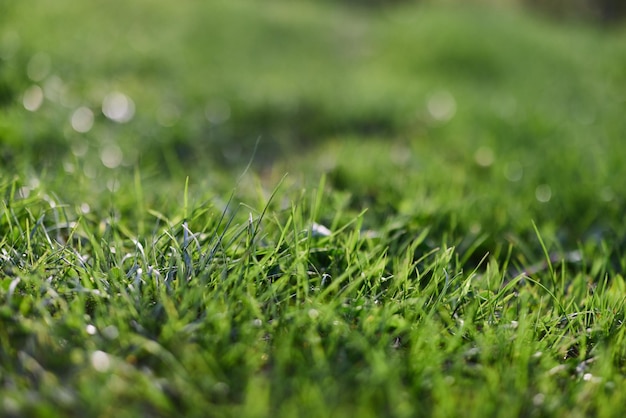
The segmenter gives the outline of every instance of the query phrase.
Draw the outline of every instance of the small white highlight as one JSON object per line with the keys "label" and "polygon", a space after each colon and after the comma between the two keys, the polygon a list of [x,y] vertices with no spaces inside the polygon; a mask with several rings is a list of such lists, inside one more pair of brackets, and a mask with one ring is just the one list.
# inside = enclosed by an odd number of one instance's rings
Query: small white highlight
{"label": "small white highlight", "polygon": [[123,154],[121,150],[117,145],[113,144],[109,144],[104,147],[101,151],[100,156],[102,162],[105,167],[112,169],[117,168],[121,163],[123,159]]}
{"label": "small white highlight", "polygon": [[91,362],[92,366],[96,371],[101,372],[106,372],[110,369],[111,361],[108,354],[102,351],[98,350],[91,353]]}
{"label": "small white highlight", "polygon": [[120,92],[112,92],[105,97],[102,104],[102,113],[109,119],[118,123],[125,123],[129,121],[134,117],[135,109],[135,105],[131,98]]}
{"label": "small white highlight", "polygon": [[97,331],[97,330],[95,326],[91,324],[90,324],[86,326],[86,331],[88,335],[95,335]]}
{"label": "small white highlight", "polygon": [[489,147],[484,146],[479,148],[474,155],[475,162],[480,166],[485,168],[490,166],[494,163],[495,159],[495,155],[492,149]]}
{"label": "small white highlight", "polygon": [[312,319],[317,319],[319,316],[319,311],[315,309],[311,308],[313,309],[309,309],[308,314],[308,316]]}
{"label": "small white highlight", "polygon": [[102,335],[106,338],[110,340],[114,340],[118,338],[119,334],[118,328],[112,325],[109,325],[102,330]]}
{"label": "small white highlight", "polygon": [[89,147],[87,142],[85,141],[77,141],[71,145],[71,150],[73,154],[77,157],[82,157],[86,155]]}
{"label": "small white highlight", "polygon": [[430,96],[427,103],[427,108],[429,113],[434,120],[441,122],[446,122],[452,119],[456,113],[457,107],[456,101],[453,95],[446,90],[437,92]]}
{"label": "small white highlight", "polygon": [[18,193],[17,193],[20,198],[27,198],[30,194],[31,189],[29,187],[25,186],[18,189]]}
{"label": "small white highlight", "polygon": [[550,201],[552,196],[552,192],[551,187],[547,184],[542,184],[538,186],[537,187],[535,191],[535,196],[538,201],[542,203],[546,203]]}
{"label": "small white highlight", "polygon": [[38,85],[33,85],[27,89],[24,93],[23,98],[23,105],[26,110],[33,112],[37,111],[43,103],[44,96],[43,91]]}
{"label": "small white highlight", "polygon": [[76,132],[83,133],[90,131],[93,125],[94,121],[94,114],[89,108],[85,107],[80,107],[74,111],[71,117],[71,123],[72,127]]}
{"label": "small white highlight", "polygon": [[331,235],[333,233],[325,226],[314,222],[311,227],[311,230],[312,236],[317,237],[326,237]]}
{"label": "small white highlight", "polygon": [[585,373],[582,378],[583,380],[588,382],[597,383],[601,381],[601,379],[592,375],[591,373]]}

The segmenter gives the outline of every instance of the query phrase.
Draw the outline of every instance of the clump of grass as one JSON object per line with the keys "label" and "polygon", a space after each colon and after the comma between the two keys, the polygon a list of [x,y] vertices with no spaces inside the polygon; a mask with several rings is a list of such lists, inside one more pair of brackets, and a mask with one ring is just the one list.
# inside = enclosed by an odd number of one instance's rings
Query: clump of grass
{"label": "clump of grass", "polygon": [[[620,409],[623,361],[624,277],[606,274],[608,261],[595,257],[573,267],[551,262],[531,273],[513,273],[507,264],[485,255],[480,266],[467,271],[455,248],[437,247],[423,251],[428,232],[407,241],[404,251],[391,251],[397,230],[364,231],[362,215],[346,222],[343,214],[326,206],[325,188],[290,199],[294,203],[277,211],[270,202],[256,209],[231,202],[223,209],[195,200],[166,215],[152,210],[117,219],[102,213],[83,214],[34,188],[27,198],[18,180],[3,185],[2,252],[2,351],[3,414],[49,416],[83,411],[91,415],[118,413],[133,415],[197,415],[209,410],[218,415],[311,415],[346,414],[355,408],[364,415],[424,416],[462,409],[469,413],[562,415],[576,412],[604,415]],[[140,235],[134,227],[138,216],[154,224]],[[313,223],[328,219],[328,231]]]}
{"label": "clump of grass", "polygon": [[[246,1],[175,7],[162,2],[91,9],[59,2],[51,20],[49,8],[2,4],[0,38],[0,199],[0,415],[7,416],[307,416],[428,416],[464,414],[471,416],[617,416],[624,406],[624,268],[622,128],[623,45],[611,35],[586,26],[554,26],[504,11],[405,6],[366,12],[306,2],[271,2],[262,8]],[[68,39],[66,21],[80,34],[95,26],[99,35]],[[245,176],[238,165],[254,154],[255,140],[259,151]]]}

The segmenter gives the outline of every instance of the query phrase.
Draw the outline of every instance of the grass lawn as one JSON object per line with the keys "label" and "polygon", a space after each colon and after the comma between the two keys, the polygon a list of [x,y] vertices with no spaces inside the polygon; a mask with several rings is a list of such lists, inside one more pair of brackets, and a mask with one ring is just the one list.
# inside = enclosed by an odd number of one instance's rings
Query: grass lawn
{"label": "grass lawn", "polygon": [[626,279],[626,164],[626,29],[547,21],[509,8],[413,5],[372,8],[299,0],[180,2],[153,0],[90,2],[32,0],[0,4],[0,417],[80,417],[266,417],[386,416],[397,417],[622,417],[626,407]]}

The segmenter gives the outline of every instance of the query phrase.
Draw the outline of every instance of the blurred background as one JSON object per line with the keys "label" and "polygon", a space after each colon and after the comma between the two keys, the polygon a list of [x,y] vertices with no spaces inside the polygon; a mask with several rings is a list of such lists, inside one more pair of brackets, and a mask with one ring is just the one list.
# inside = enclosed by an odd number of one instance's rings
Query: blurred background
{"label": "blurred background", "polygon": [[[626,7],[618,0],[516,0],[500,1],[330,0],[322,2],[292,1],[214,1],[203,4],[193,1],[174,6],[161,1],[136,0],[131,2],[111,1],[80,5],[61,0],[53,6],[43,1],[3,2],[0,51],[2,78],[0,102],[6,108],[23,98],[23,107],[33,114],[20,116],[30,128],[24,132],[3,134],[3,141],[22,148],[25,141],[53,152],[64,152],[68,143],[80,154],[87,148],[108,148],[107,154],[123,155],[119,164],[134,165],[145,145],[184,158],[210,157],[228,164],[250,157],[250,146],[261,136],[261,160],[276,158],[276,152],[292,152],[291,147],[314,144],[327,137],[342,134],[395,137],[400,133],[411,134],[428,126],[435,118],[442,125],[456,116],[457,105],[467,97],[472,106],[491,107],[514,118],[526,99],[522,94],[546,95],[546,87],[559,90],[559,83],[568,85],[550,99],[566,99],[563,103],[535,100],[538,105],[563,106],[592,118],[593,97],[577,101],[569,97],[588,93],[574,83],[592,82],[580,78],[598,76],[597,84],[616,82],[585,70],[603,65],[601,54],[609,45],[587,46],[592,56],[586,56],[579,42],[594,43],[593,33],[587,36],[575,32],[618,32]],[[550,32],[549,26],[570,25],[566,30]],[[585,67],[569,60],[591,60]],[[5,161],[12,152],[4,148]]]}
{"label": "blurred background", "polygon": [[465,233],[487,231],[502,233],[527,229],[531,218],[543,222],[572,243],[582,235],[605,234],[609,223],[623,214],[624,202],[623,134],[626,130],[626,57],[625,2],[614,0],[413,1],[407,0],[280,1],[227,0],[170,2],[159,0],[113,0],[88,2],[32,0],[0,3],[0,160],[6,170],[76,174],[92,180],[91,189],[115,189],[115,183],[100,181],[139,167],[144,176],[173,179],[180,184],[187,175],[209,182],[227,173],[238,173],[254,155],[254,170],[271,186],[287,171],[296,182],[317,184],[320,174],[326,174],[331,188],[348,193],[347,205],[370,208],[382,220],[394,214]]}

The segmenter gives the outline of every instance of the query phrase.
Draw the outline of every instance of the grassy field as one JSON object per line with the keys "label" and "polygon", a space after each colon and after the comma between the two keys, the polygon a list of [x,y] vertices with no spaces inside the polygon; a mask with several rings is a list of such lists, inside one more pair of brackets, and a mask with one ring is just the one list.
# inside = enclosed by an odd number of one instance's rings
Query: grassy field
{"label": "grassy field", "polygon": [[626,30],[544,20],[512,9],[405,5],[370,9],[327,2],[242,0],[175,3],[152,0],[85,2],[33,0],[0,4],[0,417],[335,416],[622,417],[626,403],[626,280],[626,165]]}

